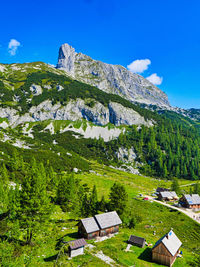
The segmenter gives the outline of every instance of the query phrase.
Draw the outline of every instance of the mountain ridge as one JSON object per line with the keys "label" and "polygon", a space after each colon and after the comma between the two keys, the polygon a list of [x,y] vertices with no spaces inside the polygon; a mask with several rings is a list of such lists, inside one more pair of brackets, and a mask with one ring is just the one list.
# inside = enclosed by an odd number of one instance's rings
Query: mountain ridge
{"label": "mountain ridge", "polygon": [[141,103],[157,105],[161,107],[171,107],[166,94],[143,77],[141,75],[132,73],[124,67],[119,65],[115,65],[104,63],[98,60],[94,60],[90,57],[81,53],[77,53],[73,47],[67,44],[62,44],[59,50],[57,68],[64,70],[75,79],[88,84],[95,86],[100,89],[106,92],[115,94],[119,95],[132,102],[137,102]]}

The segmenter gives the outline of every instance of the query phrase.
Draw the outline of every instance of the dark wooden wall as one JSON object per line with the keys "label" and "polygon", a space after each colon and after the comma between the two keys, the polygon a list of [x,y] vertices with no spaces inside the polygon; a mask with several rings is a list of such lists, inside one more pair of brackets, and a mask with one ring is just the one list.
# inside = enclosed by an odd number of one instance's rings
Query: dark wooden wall
{"label": "dark wooden wall", "polygon": [[100,230],[100,236],[105,236],[109,234],[115,233],[119,231],[119,226],[120,225],[116,226],[104,229]]}
{"label": "dark wooden wall", "polygon": [[78,228],[78,234],[79,236],[84,238],[87,239],[93,239],[99,236],[100,232],[101,231],[98,231],[91,233],[88,234],[85,229],[82,223],[80,222],[79,221]]}

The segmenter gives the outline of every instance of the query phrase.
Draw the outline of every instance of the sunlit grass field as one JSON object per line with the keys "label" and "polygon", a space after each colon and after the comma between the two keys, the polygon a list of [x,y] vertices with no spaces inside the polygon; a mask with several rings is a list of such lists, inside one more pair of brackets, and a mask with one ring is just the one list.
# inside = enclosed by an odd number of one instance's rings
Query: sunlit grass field
{"label": "sunlit grass field", "polygon": [[[88,173],[81,173],[75,174],[75,177],[80,179],[82,183],[87,183],[89,187],[97,186],[98,196],[99,200],[103,195],[108,199],[110,189],[114,182],[119,182],[124,185],[128,193],[130,206],[133,211],[141,216],[142,221],[136,225],[134,229],[129,229],[121,226],[119,232],[116,236],[101,242],[87,241],[91,244],[95,246],[93,250],[86,249],[84,255],[69,259],[66,253],[66,247],[61,240],[68,241],[78,238],[77,231],[77,225],[78,221],[74,219],[73,215],[62,211],[59,206],[52,206],[52,214],[49,223],[44,227],[40,231],[35,237],[34,246],[18,246],[6,243],[6,250],[4,246],[4,252],[7,256],[8,266],[24,266],[25,261],[27,266],[95,266],[99,267],[104,266],[110,266],[94,255],[100,250],[106,255],[113,259],[118,266],[134,266],[139,267],[160,266],[155,263],[151,262],[151,250],[152,246],[148,247],[140,248],[132,246],[130,252],[125,252],[128,238],[131,234],[140,236],[145,238],[148,244],[154,245],[156,241],[172,228],[183,244],[181,248],[183,252],[183,257],[177,259],[173,266],[177,267],[190,266],[195,266],[193,262],[200,248],[200,225],[196,223],[188,217],[181,213],[156,203],[148,201],[144,201],[142,197],[138,197],[139,194],[152,194],[157,186],[170,187],[172,181],[166,181],[130,174],[108,167],[93,163],[93,168],[94,172]],[[181,179],[180,184],[186,184],[190,181],[182,181]],[[15,255],[15,258],[9,258],[9,255]]]}

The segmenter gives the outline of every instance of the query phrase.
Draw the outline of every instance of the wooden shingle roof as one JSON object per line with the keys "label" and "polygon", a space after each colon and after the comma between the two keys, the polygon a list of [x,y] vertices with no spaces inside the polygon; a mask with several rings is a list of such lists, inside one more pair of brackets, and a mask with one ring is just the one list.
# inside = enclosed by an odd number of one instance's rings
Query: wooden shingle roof
{"label": "wooden shingle roof", "polygon": [[132,235],[129,237],[129,238],[128,242],[135,243],[133,244],[141,245],[142,246],[146,240],[144,238]]}
{"label": "wooden shingle roof", "polygon": [[98,225],[95,219],[93,218],[95,217],[89,217],[91,218],[86,218],[81,220],[82,223],[85,229],[88,234],[91,233],[95,232],[100,230]]}
{"label": "wooden shingle roof", "polygon": [[113,212],[102,213],[104,214],[99,214],[94,216],[101,230],[102,229],[103,229],[118,225],[122,224],[122,222],[118,215],[116,211],[111,211]]}
{"label": "wooden shingle roof", "polygon": [[80,238],[82,239],[72,240],[74,241],[69,241],[68,243],[71,249],[77,249],[82,247],[86,245],[87,245],[87,244],[84,238]]}
{"label": "wooden shingle roof", "polygon": [[164,198],[178,198],[175,191],[163,191],[165,192],[160,192],[161,197]]}

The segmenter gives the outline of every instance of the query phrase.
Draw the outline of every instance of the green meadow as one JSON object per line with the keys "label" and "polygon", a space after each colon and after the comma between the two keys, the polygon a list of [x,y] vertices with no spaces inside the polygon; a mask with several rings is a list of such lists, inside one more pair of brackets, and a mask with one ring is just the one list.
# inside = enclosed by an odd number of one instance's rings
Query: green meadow
{"label": "green meadow", "polygon": [[[103,194],[108,200],[109,191],[114,182],[121,182],[125,187],[129,196],[129,205],[133,212],[141,217],[141,222],[137,223],[134,229],[131,229],[121,226],[118,234],[112,238],[99,242],[92,240],[87,242],[95,247],[92,249],[86,248],[84,255],[69,259],[66,252],[67,246],[62,243],[62,241],[69,241],[78,238],[77,233],[77,225],[78,221],[74,219],[71,213],[67,213],[62,211],[59,206],[52,206],[53,211],[49,222],[36,234],[33,246],[23,246],[12,241],[0,243],[0,257],[4,259],[4,266],[86,266],[110,266],[94,255],[99,251],[101,251],[115,261],[114,266],[148,266],[160,266],[151,262],[151,248],[160,237],[166,233],[172,228],[183,244],[181,248],[183,252],[183,257],[176,260],[174,266],[198,266],[195,261],[200,249],[200,225],[178,211],[172,210],[159,204],[148,201],[144,201],[143,198],[138,196],[140,194],[151,194],[157,186],[164,186],[170,187],[171,182],[131,174],[108,167],[101,167],[97,163],[93,163],[93,173],[80,173],[75,175],[82,183],[86,183],[90,186],[96,185],[99,200]],[[148,244],[153,244],[142,248],[132,246],[129,252],[125,252],[127,245],[127,240],[131,234],[137,235],[145,238]],[[185,184],[189,182],[181,180],[180,184]]]}

